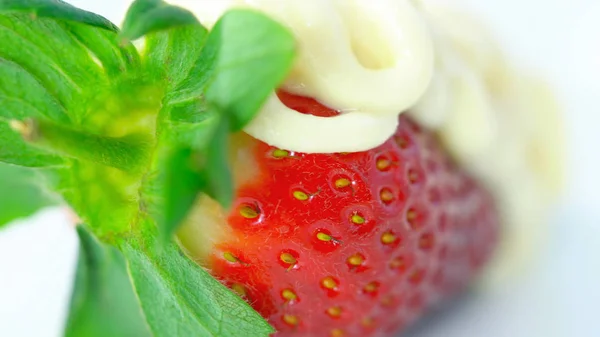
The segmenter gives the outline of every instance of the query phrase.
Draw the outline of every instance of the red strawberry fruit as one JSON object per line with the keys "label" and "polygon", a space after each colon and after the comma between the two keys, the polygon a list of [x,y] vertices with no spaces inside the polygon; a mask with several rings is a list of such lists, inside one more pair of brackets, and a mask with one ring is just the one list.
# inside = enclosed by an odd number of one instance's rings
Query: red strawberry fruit
{"label": "red strawberry fruit", "polygon": [[[229,214],[220,214],[213,202],[203,202],[196,211],[198,226],[206,226],[206,219],[212,218],[222,233],[208,252],[199,253],[193,242],[197,239],[183,237],[184,243],[216,277],[243,297],[278,330],[277,336],[389,336],[416,320],[430,307],[463,289],[489,258],[495,246],[498,227],[498,217],[491,197],[484,188],[451,160],[433,133],[422,129],[403,114],[397,132],[384,144],[367,152],[332,154],[302,154],[275,148],[245,135],[236,137],[232,145],[237,187],[235,203]],[[338,114],[311,99],[280,93],[283,103],[298,111],[326,117]]]}

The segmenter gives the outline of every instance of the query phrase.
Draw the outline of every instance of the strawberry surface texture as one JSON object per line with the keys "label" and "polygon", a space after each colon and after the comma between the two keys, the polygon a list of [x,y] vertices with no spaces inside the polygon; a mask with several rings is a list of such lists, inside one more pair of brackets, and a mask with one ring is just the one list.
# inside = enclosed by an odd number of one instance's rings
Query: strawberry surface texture
{"label": "strawberry surface texture", "polygon": [[[200,260],[214,276],[243,297],[277,329],[275,336],[313,336],[317,337],[366,336],[393,336],[421,317],[427,310],[463,290],[492,255],[497,240],[499,220],[491,195],[473,178],[453,162],[433,133],[418,126],[403,114],[397,132],[384,144],[367,152],[330,154],[303,154],[276,148],[241,134],[232,142],[233,168],[236,178],[236,196],[233,208],[218,216],[211,215],[225,231]],[[311,99],[280,92],[279,96],[286,105],[300,112],[326,117],[338,114]]]}

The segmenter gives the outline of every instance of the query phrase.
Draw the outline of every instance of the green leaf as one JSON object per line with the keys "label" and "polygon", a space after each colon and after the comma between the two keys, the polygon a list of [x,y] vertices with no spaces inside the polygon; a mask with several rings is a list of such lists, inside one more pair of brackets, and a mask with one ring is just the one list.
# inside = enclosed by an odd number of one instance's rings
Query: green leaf
{"label": "green leaf", "polygon": [[156,337],[186,337],[191,336],[238,337],[266,337],[274,332],[265,320],[246,303],[183,254],[174,244],[170,244],[158,253],[146,252],[132,245],[127,245],[122,249],[131,267],[131,272],[137,292],[146,316],[153,332]]}
{"label": "green leaf", "polygon": [[140,56],[135,47],[130,43],[124,43],[117,34],[111,31],[100,30],[93,27],[76,24],[65,24],[69,32],[73,34],[81,43],[93,53],[102,64],[105,71],[111,77],[115,77],[125,72],[137,70],[140,65]]}
{"label": "green leaf", "polygon": [[[228,144],[229,130],[239,128],[252,118],[267,97],[276,87],[291,67],[294,50],[294,41],[290,33],[274,21],[261,14],[250,11],[232,11],[225,15],[212,32],[203,48],[196,47],[195,52],[181,58],[169,48],[169,35],[151,39],[148,64],[159,69],[163,64],[167,64],[167,77],[171,77],[161,114],[165,125],[160,143],[167,147],[173,147],[182,150],[172,157],[159,156],[159,167],[166,167],[156,190],[163,191],[158,202],[158,211],[161,236],[168,238],[174,233],[193,205],[199,192],[207,194],[228,209],[233,199],[233,186],[228,160]],[[198,36],[185,34],[183,39],[201,47],[205,37],[202,30]],[[223,90],[228,94],[218,94],[218,90]],[[175,66],[168,66],[173,59]],[[186,72],[188,77],[181,81]],[[193,64],[192,68],[183,65]],[[178,177],[185,177],[181,182]]]}
{"label": "green leaf", "polygon": [[205,95],[207,101],[231,117],[231,130],[239,130],[251,120],[268,97],[283,80],[291,68],[295,52],[295,41],[292,34],[281,25],[261,13],[245,10],[233,10],[226,13],[217,23],[210,34],[202,55],[186,80],[179,88],[180,96],[191,98]]}
{"label": "green leaf", "polygon": [[[5,71],[10,69],[6,69],[8,65],[6,63],[11,62],[15,65],[19,65],[21,73],[26,70],[36,82],[33,88],[27,88],[27,90],[43,87],[49,94],[42,93],[43,96],[52,96],[60,105],[64,107],[74,100],[74,93],[79,90],[79,86],[66,76],[64,70],[59,66],[58,62],[46,53],[43,47],[25,38],[32,27],[17,26],[17,21],[7,17],[0,17],[0,41],[5,42],[0,45],[0,58],[4,59],[4,65]],[[18,78],[5,77],[0,80],[0,89],[5,88],[11,90],[10,86],[13,86]],[[4,94],[4,99],[0,98],[0,106],[6,109],[5,104],[8,99],[13,100],[13,105],[23,109],[14,98],[9,98]],[[36,112],[21,113],[23,115],[30,115]],[[55,29],[61,29],[58,26],[54,26]],[[64,115],[64,110],[59,113]],[[0,114],[6,115],[6,111]],[[11,113],[17,115],[15,111]]]}
{"label": "green leaf", "polygon": [[[11,14],[9,15],[0,15],[0,36],[5,43],[0,43],[0,57],[19,65],[28,72],[47,90],[52,94],[71,115],[79,112],[84,88],[95,88],[96,93],[107,81],[102,68],[93,58],[88,49],[74,36],[65,28],[68,24],[62,24],[50,19],[33,19],[29,16],[24,14]],[[10,78],[4,80],[11,84]]]}
{"label": "green leaf", "polygon": [[163,161],[165,167],[161,171],[163,176],[162,187],[164,194],[162,209],[161,223],[159,223],[160,233],[164,241],[168,242],[193,205],[200,191],[200,179],[198,163],[194,161],[194,151],[190,148],[181,147],[183,148],[168,149],[170,153],[166,155],[166,160]]}
{"label": "green leaf", "polygon": [[15,166],[0,163],[0,194],[0,227],[16,219],[30,216],[40,209],[49,206],[56,204],[56,200],[42,189],[36,173],[32,170]]}
{"label": "green leaf", "polygon": [[114,87],[110,83],[113,77],[119,77],[134,72],[140,65],[139,55],[132,45],[120,46],[117,41],[117,33],[75,23],[57,22],[50,19],[35,19],[23,14],[2,14],[0,18],[0,41],[5,41],[0,46],[0,117],[7,119],[22,119],[26,117],[43,117],[63,125],[81,123],[81,118],[104,110],[96,104],[95,99]]}
{"label": "green leaf", "polygon": [[156,81],[163,82],[167,92],[163,108],[160,113],[162,123],[159,126],[161,137],[156,163],[158,167],[157,179],[148,183],[153,195],[159,196],[150,206],[159,225],[159,233],[162,243],[168,242],[193,205],[202,187],[199,163],[196,149],[204,149],[213,135],[215,129],[213,119],[201,124],[206,119],[201,112],[205,103],[199,98],[178,102],[176,101],[177,95],[172,92],[188,75],[191,69],[199,58],[208,33],[204,27],[198,24],[179,27],[151,34],[147,37],[145,61],[147,73],[154,74]]}
{"label": "green leaf", "polygon": [[180,27],[166,31],[158,32],[147,36],[145,58],[147,73],[154,75],[154,81],[167,81],[165,87],[171,92],[176,87],[187,77],[191,69],[199,58],[207,38],[208,34],[207,29],[199,25],[189,25]]}
{"label": "green leaf", "polygon": [[26,14],[14,14],[0,13],[0,61],[0,116],[7,118],[44,117],[61,124],[81,123],[81,117],[107,110],[97,104],[96,98],[113,89],[122,77],[135,77],[139,71],[141,63],[139,54],[133,45],[129,43],[122,45],[115,32],[77,23],[44,18],[34,18]]}
{"label": "green leaf", "polygon": [[226,209],[230,207],[233,197],[233,185],[230,166],[228,161],[229,131],[229,125],[226,118],[222,117],[214,134],[207,145],[200,153],[199,164],[201,168],[201,190],[221,204]]}
{"label": "green leaf", "polygon": [[113,247],[102,244],[89,232],[82,226],[78,226],[77,230],[80,238],[80,250],[70,311],[65,333],[66,337],[104,337],[108,336],[123,337],[133,336],[137,337],[152,336],[150,332],[128,273],[126,261],[120,251]]}
{"label": "green leaf", "polygon": [[206,96],[209,101],[232,117],[232,130],[238,130],[251,121],[266,99],[284,79],[291,67],[295,52],[295,41],[292,34],[278,23],[259,13],[249,11],[235,10],[227,13],[218,21],[210,36],[218,41],[220,48],[217,60],[216,78],[211,84]]}
{"label": "green leaf", "polygon": [[136,0],[130,7],[126,16],[121,34],[125,39],[134,40],[151,33],[176,27],[188,25],[200,25],[194,14],[183,8],[176,6],[170,5],[163,1],[159,0]]}
{"label": "green leaf", "polygon": [[34,77],[18,64],[0,58],[0,117],[7,119],[22,119],[26,117],[47,117],[48,119],[65,123],[69,120],[63,107]]}
{"label": "green leaf", "polygon": [[198,196],[202,192],[213,198],[226,208],[230,207],[233,197],[233,190],[231,174],[228,159],[229,127],[225,118],[220,118],[210,135],[207,142],[202,142],[203,148],[182,147],[176,148],[170,152],[162,162],[164,166],[161,171],[163,176],[160,189],[165,192],[161,207],[163,211],[158,213],[163,215],[162,220],[159,224],[161,235],[164,239],[170,239],[183,221],[194,204]]}
{"label": "green leaf", "polygon": [[114,24],[105,18],[97,14],[86,11],[75,7],[69,4],[59,0],[0,0],[0,13],[5,12],[23,12],[31,14],[37,17],[43,17],[71,21],[80,23],[116,32],[118,29]]}

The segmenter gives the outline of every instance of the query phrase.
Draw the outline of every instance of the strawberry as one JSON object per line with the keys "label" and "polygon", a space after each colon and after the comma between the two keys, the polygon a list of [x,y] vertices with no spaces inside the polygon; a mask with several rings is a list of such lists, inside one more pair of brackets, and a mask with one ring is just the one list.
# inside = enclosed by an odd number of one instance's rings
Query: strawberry
{"label": "strawberry", "polygon": [[[277,336],[374,336],[389,335],[403,328],[423,315],[427,309],[461,290],[477,273],[493,252],[497,238],[498,218],[492,198],[484,188],[451,160],[432,132],[422,129],[403,114],[397,132],[384,144],[367,152],[331,154],[303,154],[275,148],[245,135],[238,135],[232,144],[237,185],[234,205],[228,214],[215,215],[214,202],[204,201],[196,211],[197,226],[207,226],[210,218],[222,232],[211,250],[200,254],[189,231],[182,237],[184,244],[214,276],[242,296],[278,330]],[[301,112],[327,117],[339,114],[311,99],[280,92],[279,96],[287,106]]]}
{"label": "strawberry", "polygon": [[[275,148],[243,134],[230,135],[254,121],[262,104],[292,70],[301,41],[278,22],[254,10],[236,9],[225,13],[209,32],[187,10],[154,0],[136,0],[128,11],[122,31],[105,18],[58,1],[0,2],[0,24],[3,28],[0,44],[0,163],[22,166],[0,179],[0,190],[11,190],[11,198],[19,201],[16,212],[5,212],[0,224],[45,205],[29,196],[39,183],[71,208],[81,223],[76,229],[81,243],[69,315],[65,326],[65,336],[132,336],[147,337],[196,336],[234,337],[243,336],[369,336],[395,333],[420,317],[427,309],[463,289],[487,261],[496,243],[498,219],[491,196],[467,172],[456,166],[432,134],[402,115],[398,131],[383,145],[363,153],[306,154]],[[279,92],[279,96],[292,109],[326,118],[339,114],[312,99]],[[171,240],[183,221],[187,223],[177,237],[190,255],[186,256]],[[143,49],[130,42],[145,36]],[[204,269],[187,259],[192,256]]]}

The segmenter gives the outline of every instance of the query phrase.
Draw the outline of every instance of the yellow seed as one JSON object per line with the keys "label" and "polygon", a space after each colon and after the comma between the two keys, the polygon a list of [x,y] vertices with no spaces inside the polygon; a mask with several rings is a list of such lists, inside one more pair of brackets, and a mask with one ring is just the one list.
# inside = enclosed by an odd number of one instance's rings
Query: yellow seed
{"label": "yellow seed", "polygon": [[366,317],[361,320],[361,325],[365,327],[372,327],[374,324],[375,323],[373,318],[367,317]]}
{"label": "yellow seed", "polygon": [[351,181],[345,178],[340,178],[335,181],[335,187],[339,189],[342,188],[348,187],[351,183]]}
{"label": "yellow seed", "polygon": [[245,287],[243,285],[236,283],[234,283],[231,287],[232,290],[239,295],[239,296],[244,297],[247,295]]}
{"label": "yellow seed", "polygon": [[225,252],[223,255],[224,258],[228,261],[234,263],[239,261],[237,257],[230,252]]}
{"label": "yellow seed", "polygon": [[294,198],[301,201],[305,201],[309,199],[309,197],[306,193],[296,190],[298,191],[294,191],[293,194]]}
{"label": "yellow seed", "polygon": [[412,183],[414,183],[418,182],[419,178],[419,176],[414,170],[410,170],[408,174],[409,181]]}
{"label": "yellow seed", "polygon": [[343,337],[345,334],[343,330],[339,329],[332,329],[330,335],[332,337]]}
{"label": "yellow seed", "polygon": [[411,209],[411,210],[408,211],[406,216],[408,221],[411,222],[417,219],[417,215],[416,211]]}
{"label": "yellow seed", "polygon": [[289,253],[282,253],[280,256],[281,261],[282,261],[287,264],[293,265],[296,264],[297,261],[295,257]]}
{"label": "yellow seed", "polygon": [[335,318],[340,317],[342,313],[342,308],[338,306],[334,306],[327,309],[327,314]]}
{"label": "yellow seed", "polygon": [[397,239],[396,235],[392,234],[394,233],[387,232],[383,234],[381,238],[381,242],[386,245],[393,244]]}
{"label": "yellow seed", "polygon": [[386,307],[392,306],[394,303],[394,297],[392,295],[388,295],[382,299],[381,304]]}
{"label": "yellow seed", "polygon": [[405,149],[407,148],[409,144],[407,140],[404,138],[402,137],[398,137],[395,139],[396,143],[400,148]]}
{"label": "yellow seed", "polygon": [[295,292],[290,289],[286,289],[282,291],[282,295],[283,299],[284,299],[289,302],[289,301],[293,301],[297,299],[297,296]]}
{"label": "yellow seed", "polygon": [[272,152],[273,157],[280,159],[284,158],[289,157],[289,151],[278,149],[277,149]]}
{"label": "yellow seed", "polygon": [[359,254],[355,254],[348,258],[348,263],[353,266],[359,266],[363,264],[364,260],[364,258]]}
{"label": "yellow seed", "polygon": [[321,282],[324,288],[332,290],[336,288],[338,285],[336,281],[331,277],[326,277]]}
{"label": "yellow seed", "polygon": [[357,214],[353,214],[351,218],[351,221],[355,224],[361,225],[365,223],[365,218]]}
{"label": "yellow seed", "polygon": [[283,321],[287,324],[292,326],[296,326],[299,324],[299,320],[297,316],[286,314],[284,315],[283,316]]}
{"label": "yellow seed", "polygon": [[419,241],[419,247],[422,249],[427,250],[433,248],[434,244],[434,238],[433,234],[423,234]]}
{"label": "yellow seed", "polygon": [[320,233],[317,233],[317,239],[321,241],[328,242],[332,240],[332,237],[329,235],[322,232],[318,232]]}
{"label": "yellow seed", "polygon": [[258,214],[257,210],[250,206],[242,206],[244,207],[240,208],[240,215],[241,215],[245,218],[250,219],[254,219],[258,217],[259,216],[259,212]]}
{"label": "yellow seed", "polygon": [[391,164],[390,160],[384,158],[377,160],[377,161],[376,165],[378,170],[383,171],[389,168]]}
{"label": "yellow seed", "polygon": [[364,287],[364,292],[369,293],[373,293],[377,291],[379,287],[378,283],[376,282],[372,282],[368,284]]}
{"label": "yellow seed", "polygon": [[411,282],[413,284],[420,284],[423,280],[425,276],[425,272],[422,270],[415,270],[409,277],[409,282]]}
{"label": "yellow seed", "polygon": [[394,199],[394,195],[392,191],[388,189],[382,189],[380,193],[380,199],[384,202],[390,202]]}
{"label": "yellow seed", "polygon": [[390,268],[395,269],[396,269],[403,272],[404,271],[408,268],[408,264],[405,258],[403,257],[395,257],[390,263]]}

